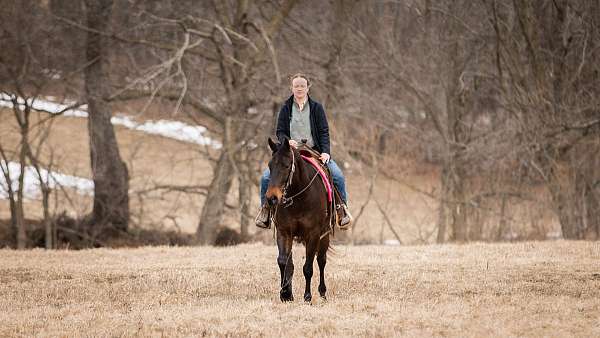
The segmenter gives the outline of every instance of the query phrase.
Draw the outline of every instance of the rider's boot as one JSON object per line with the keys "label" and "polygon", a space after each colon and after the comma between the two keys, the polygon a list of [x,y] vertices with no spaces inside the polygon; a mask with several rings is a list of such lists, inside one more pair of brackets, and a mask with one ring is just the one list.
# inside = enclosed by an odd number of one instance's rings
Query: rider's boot
{"label": "rider's boot", "polygon": [[255,222],[256,226],[265,229],[270,229],[270,208],[266,202],[260,209],[255,219]]}
{"label": "rider's boot", "polygon": [[336,206],[338,210],[338,216],[339,222],[338,227],[342,230],[347,230],[350,228],[353,219],[346,204],[345,203],[341,203]]}

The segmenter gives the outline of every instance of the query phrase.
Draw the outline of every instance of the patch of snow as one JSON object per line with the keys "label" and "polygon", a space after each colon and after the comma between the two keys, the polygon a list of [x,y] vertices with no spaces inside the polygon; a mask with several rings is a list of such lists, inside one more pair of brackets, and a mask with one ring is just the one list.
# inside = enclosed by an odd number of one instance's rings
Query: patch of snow
{"label": "patch of snow", "polygon": [[492,121],[491,122],[491,117],[488,115],[483,115],[480,117],[480,121],[486,126],[490,126]]}
{"label": "patch of snow", "polygon": [[55,80],[57,80],[61,78],[62,74],[61,72],[55,69],[43,69],[42,72],[47,75],[51,78]]}
{"label": "patch of snow", "polygon": [[[131,129],[133,129],[151,134],[159,135],[170,138],[186,142],[195,143],[201,145],[210,145],[217,149],[221,148],[221,144],[203,135],[206,130],[206,128],[202,126],[192,126],[179,121],[166,120],[150,121],[152,120],[137,125]],[[114,124],[118,124],[113,120],[111,120]]]}
{"label": "patch of snow", "polygon": [[114,125],[118,125],[123,126],[130,129],[135,129],[137,125],[137,124],[132,117],[121,115],[117,116],[115,116],[111,118],[111,123]]}
{"label": "patch of snow", "polygon": [[[28,99],[28,104],[33,108],[37,110],[44,111],[54,114],[58,113],[64,110],[74,103],[74,102],[67,104],[62,104],[51,101],[39,99],[34,100]],[[64,112],[62,115],[72,117],[88,117],[88,113],[86,111],[77,109],[71,109]],[[0,106],[11,108],[13,108],[13,103],[10,97],[4,93],[0,93]],[[20,110],[24,109],[25,100],[19,97],[18,96],[17,101]],[[87,105],[82,105],[80,108],[87,109]],[[50,99],[54,99],[54,97],[47,97]]]}
{"label": "patch of snow", "polygon": [[[46,169],[40,168],[40,174],[44,182],[48,182],[48,186],[52,189],[62,186],[68,188],[74,188],[79,194],[88,195],[93,195],[94,188],[94,184],[92,180],[85,178],[47,171]],[[41,190],[38,175],[33,166],[26,166],[24,173],[24,197],[28,199],[37,199],[41,198]],[[8,166],[13,191],[18,190],[19,186],[18,180],[21,167],[19,163],[13,162],[7,162],[1,161],[2,168]],[[8,198],[8,186],[6,181],[4,175],[0,175],[0,199],[4,199]]]}
{"label": "patch of snow", "polygon": [[410,116],[409,112],[406,109],[402,108],[398,108],[396,112],[397,115],[404,118],[408,118]]}
{"label": "patch of snow", "polygon": [[546,234],[546,239],[553,240],[557,240],[562,239],[562,232],[560,231],[551,231],[547,233]]}
{"label": "patch of snow", "polygon": [[400,242],[396,239],[387,239],[383,241],[383,244],[389,246],[399,246],[400,244]]}
{"label": "patch of snow", "polygon": [[[136,122],[132,117],[118,113],[110,119],[112,124],[122,126],[126,128],[151,134],[202,145],[209,145],[216,149],[220,149],[223,146],[219,142],[203,135],[207,129],[203,126],[195,125],[189,125],[179,121],[167,120],[161,120],[155,121],[149,120],[142,123]],[[65,102],[68,104],[53,103],[54,97],[47,97],[48,100],[37,99],[32,102],[29,98],[29,103],[34,109],[55,114],[65,110],[75,102]],[[63,112],[63,116],[87,118],[88,114],[87,111],[79,109],[71,109]],[[4,93],[0,93],[0,106],[12,108],[13,104],[10,97]],[[25,101],[21,98],[17,99],[20,109],[24,109]],[[81,109],[87,109],[87,105],[82,105]]]}
{"label": "patch of snow", "polygon": [[502,235],[502,237],[504,240],[511,241],[519,239],[519,235],[518,233],[511,230]]}

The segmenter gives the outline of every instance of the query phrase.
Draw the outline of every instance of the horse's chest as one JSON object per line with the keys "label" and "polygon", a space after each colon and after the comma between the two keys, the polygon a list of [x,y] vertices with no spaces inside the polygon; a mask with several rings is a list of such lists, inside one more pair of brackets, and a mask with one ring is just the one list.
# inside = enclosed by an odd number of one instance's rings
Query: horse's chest
{"label": "horse's chest", "polygon": [[305,228],[310,226],[312,222],[311,223],[311,218],[309,214],[303,214],[299,215],[281,215],[276,222],[282,226],[294,229],[299,228]]}

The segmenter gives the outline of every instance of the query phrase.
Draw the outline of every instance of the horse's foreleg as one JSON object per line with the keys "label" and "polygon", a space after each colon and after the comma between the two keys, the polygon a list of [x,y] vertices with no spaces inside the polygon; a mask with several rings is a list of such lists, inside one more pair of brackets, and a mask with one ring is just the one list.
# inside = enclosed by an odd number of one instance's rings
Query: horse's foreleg
{"label": "horse's foreleg", "polygon": [[281,279],[281,283],[280,298],[282,302],[287,301],[293,301],[292,282],[293,272],[294,268],[292,256],[292,240],[291,236],[286,236],[278,232],[277,242],[279,253],[277,260],[280,269]]}
{"label": "horse's foreleg", "polygon": [[312,299],[311,290],[311,281],[313,273],[313,265],[314,259],[319,241],[318,237],[309,240],[306,244],[306,258],[305,263],[303,267],[303,272],[305,277],[306,285],[305,287],[304,300],[309,303]]}
{"label": "horse's foreleg", "polygon": [[318,288],[319,293],[322,298],[326,300],[326,288],[324,274],[324,268],[325,270],[327,252],[329,247],[329,236],[324,236],[319,243],[317,258],[317,262],[319,267],[320,275],[320,280]]}

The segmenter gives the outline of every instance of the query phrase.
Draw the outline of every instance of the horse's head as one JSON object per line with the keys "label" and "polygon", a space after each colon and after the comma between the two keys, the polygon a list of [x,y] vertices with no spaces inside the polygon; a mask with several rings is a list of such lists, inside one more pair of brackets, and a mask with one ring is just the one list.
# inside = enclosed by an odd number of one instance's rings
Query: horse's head
{"label": "horse's head", "polygon": [[281,202],[290,183],[293,175],[293,171],[294,155],[293,150],[289,143],[289,139],[285,137],[283,143],[276,143],[270,138],[267,140],[272,151],[272,157],[269,162],[270,180],[266,194],[267,202],[272,206]]}

